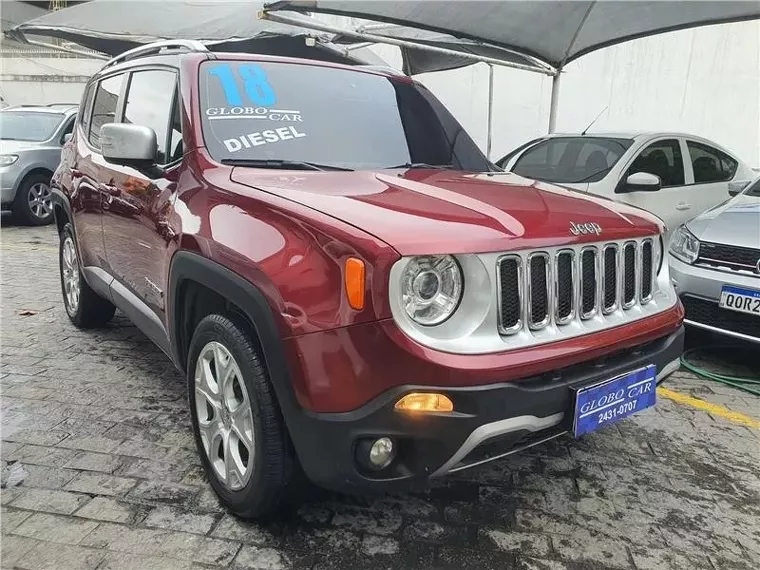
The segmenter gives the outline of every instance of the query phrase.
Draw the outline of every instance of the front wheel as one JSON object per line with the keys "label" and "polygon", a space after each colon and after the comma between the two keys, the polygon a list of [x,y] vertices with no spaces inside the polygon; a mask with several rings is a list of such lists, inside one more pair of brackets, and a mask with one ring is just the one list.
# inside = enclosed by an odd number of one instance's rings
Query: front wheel
{"label": "front wheel", "polygon": [[13,206],[13,214],[22,222],[28,225],[43,225],[52,223],[54,219],[50,183],[50,177],[44,174],[33,174],[26,177],[19,185]]}
{"label": "front wheel", "polygon": [[226,316],[214,314],[204,318],[197,327],[190,346],[187,373],[189,399],[194,435],[202,463],[212,487],[228,510],[239,516],[249,518],[265,516],[280,508],[285,501],[287,489],[294,479],[296,460],[275,396],[257,349],[246,332]]}

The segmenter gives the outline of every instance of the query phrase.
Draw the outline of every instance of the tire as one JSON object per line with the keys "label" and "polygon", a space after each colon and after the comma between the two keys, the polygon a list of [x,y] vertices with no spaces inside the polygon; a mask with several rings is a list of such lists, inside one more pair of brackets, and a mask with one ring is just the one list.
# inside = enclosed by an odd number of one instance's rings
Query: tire
{"label": "tire", "polygon": [[12,208],[14,216],[21,222],[27,225],[39,226],[49,224],[54,221],[53,207],[51,201],[50,176],[43,174],[31,174],[24,178],[18,187]]}
{"label": "tire", "polygon": [[[288,499],[292,498],[291,487],[297,481],[298,465],[275,395],[257,348],[243,328],[226,316],[212,314],[201,320],[196,329],[189,349],[187,375],[189,400],[194,436],[202,464],[212,487],[225,507],[237,516],[245,518],[262,518],[284,508]],[[230,372],[229,380],[218,385],[215,380],[225,372]]]}
{"label": "tire", "polygon": [[83,276],[79,260],[78,251],[71,224],[66,223],[60,236],[59,257],[59,265],[62,295],[67,314],[74,325],[83,329],[94,328],[102,326],[112,319],[115,313],[115,306],[109,301],[101,297],[88,285]]}

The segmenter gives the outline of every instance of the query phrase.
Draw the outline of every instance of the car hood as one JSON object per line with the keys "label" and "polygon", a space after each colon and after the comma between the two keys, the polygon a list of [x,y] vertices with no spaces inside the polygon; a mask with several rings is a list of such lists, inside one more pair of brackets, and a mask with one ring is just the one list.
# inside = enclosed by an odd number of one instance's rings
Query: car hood
{"label": "car hood", "polygon": [[32,148],[39,148],[42,143],[26,141],[4,140],[0,140],[0,154],[5,154],[14,153]]}
{"label": "car hood", "polygon": [[743,247],[757,248],[760,243],[760,196],[753,196],[745,194],[741,194],[709,210],[687,223],[687,227],[699,240],[703,241]]}
{"label": "car hood", "polygon": [[[428,169],[340,172],[276,172],[235,166],[230,175],[232,181],[292,200],[353,225],[379,238],[404,255],[501,251],[606,240],[614,240],[660,233],[663,228],[659,219],[643,210],[598,197],[590,197],[579,192],[525,179],[512,173],[480,174]],[[575,224],[595,223],[602,229],[600,234],[572,235],[571,222]]]}

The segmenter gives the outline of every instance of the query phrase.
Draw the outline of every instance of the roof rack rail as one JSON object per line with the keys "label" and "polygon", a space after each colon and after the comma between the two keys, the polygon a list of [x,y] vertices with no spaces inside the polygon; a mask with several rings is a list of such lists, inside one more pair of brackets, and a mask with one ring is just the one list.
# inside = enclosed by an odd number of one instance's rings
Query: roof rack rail
{"label": "roof rack rail", "polygon": [[406,76],[403,72],[397,69],[390,66],[377,65],[369,64],[361,64],[354,66],[359,68],[395,76]]}
{"label": "roof rack rail", "polygon": [[134,48],[123,53],[111,59],[105,63],[102,69],[104,69],[120,63],[141,57],[159,54],[162,50],[169,49],[183,49],[189,52],[209,52],[208,48],[201,42],[196,40],[168,40],[155,42]]}

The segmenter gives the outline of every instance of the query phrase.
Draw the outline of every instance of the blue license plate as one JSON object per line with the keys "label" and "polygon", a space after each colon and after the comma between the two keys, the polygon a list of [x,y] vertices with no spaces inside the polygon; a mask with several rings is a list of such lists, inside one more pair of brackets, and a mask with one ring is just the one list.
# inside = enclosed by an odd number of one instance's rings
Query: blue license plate
{"label": "blue license plate", "polygon": [[648,365],[637,370],[626,373],[598,384],[580,389],[576,393],[574,425],[574,436],[578,437],[641,411],[654,405],[656,400],[656,365]]}

